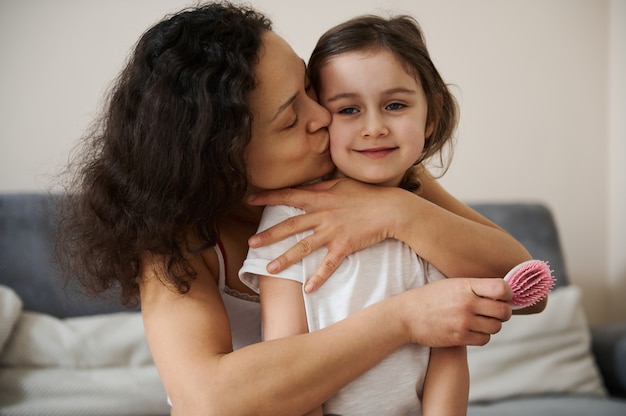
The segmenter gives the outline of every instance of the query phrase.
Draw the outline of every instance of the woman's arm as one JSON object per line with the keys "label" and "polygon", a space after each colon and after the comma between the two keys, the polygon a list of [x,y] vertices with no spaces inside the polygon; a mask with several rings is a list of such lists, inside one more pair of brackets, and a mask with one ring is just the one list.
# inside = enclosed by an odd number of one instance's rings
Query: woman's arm
{"label": "woman's arm", "polygon": [[469,392],[469,374],[466,347],[452,347],[448,348],[432,348],[428,369],[425,380],[422,401],[422,411],[424,416],[465,416],[467,411]]}
{"label": "woman's arm", "polygon": [[396,231],[394,237],[407,243],[419,254],[449,277],[502,277],[514,266],[531,258],[530,254],[520,243],[504,230],[450,194],[424,169],[420,167],[419,178],[422,184],[419,197],[411,203],[418,215],[398,217],[401,222],[394,227]]}
{"label": "woman's arm", "polygon": [[510,316],[510,310],[504,302],[511,298],[511,291],[502,279],[446,279],[409,291],[366,308],[327,328],[307,334],[258,343],[233,351],[228,318],[212,272],[198,256],[191,264],[198,273],[188,293],[181,295],[165,286],[159,275],[165,267],[164,262],[155,260],[145,265],[140,285],[142,310],[147,339],[161,378],[173,404],[173,413],[179,415],[245,414],[266,415],[285,415],[302,414],[325,401],[342,387],[374,366],[394,350],[408,343],[420,343],[432,346],[484,345]]}
{"label": "woman's arm", "polygon": [[[308,280],[305,287],[307,292],[312,292],[326,280],[346,256],[388,238],[395,238],[409,244],[414,251],[449,277],[503,277],[512,267],[531,258],[527,250],[508,233],[451,195],[425,170],[421,170],[419,178],[422,184],[419,196],[398,188],[373,186],[346,179],[327,181],[304,187],[265,192],[254,196],[249,202],[254,205],[268,205],[283,204],[299,207],[308,213],[289,219],[253,236],[249,241],[250,246],[257,247],[280,241],[294,233],[311,229],[315,231],[268,265],[268,271],[275,273],[291,265],[321,246],[327,246],[328,252],[317,271]],[[541,312],[547,304],[547,298],[532,307],[516,310],[514,314],[527,314]]]}
{"label": "woman's arm", "polygon": [[[294,280],[265,276],[259,276],[259,289],[261,305],[263,335],[264,341],[267,341],[297,335],[305,334],[309,332],[302,290],[302,284]],[[322,406],[317,406],[316,408],[306,413],[304,416],[323,416]]]}
{"label": "woman's arm", "polygon": [[315,232],[268,265],[272,273],[285,268],[321,246],[327,246],[329,252],[320,267],[307,283],[306,290],[311,291],[324,282],[347,255],[387,238],[396,238],[410,245],[413,250],[449,277],[502,277],[514,266],[531,257],[522,245],[506,232],[449,194],[424,170],[420,176],[422,190],[419,196],[397,188],[372,186],[345,179],[322,182],[307,187],[286,189],[256,195],[250,202],[255,205],[269,205],[284,204],[298,207],[305,210],[307,214],[292,218],[252,237],[249,242],[251,246],[256,247],[278,241],[293,233],[311,229]]}

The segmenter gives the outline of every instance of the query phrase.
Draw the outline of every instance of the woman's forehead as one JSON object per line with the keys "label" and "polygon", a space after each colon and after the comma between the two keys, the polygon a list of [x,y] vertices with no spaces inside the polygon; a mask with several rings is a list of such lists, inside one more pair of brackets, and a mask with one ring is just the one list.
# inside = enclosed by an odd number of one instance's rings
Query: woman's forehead
{"label": "woman's forehead", "polygon": [[304,79],[305,68],[303,62],[286,41],[274,33],[268,31],[264,36],[262,49],[260,50],[259,61],[256,68],[257,86],[251,95],[251,104],[253,109],[262,122],[270,122],[277,114],[301,89]]}

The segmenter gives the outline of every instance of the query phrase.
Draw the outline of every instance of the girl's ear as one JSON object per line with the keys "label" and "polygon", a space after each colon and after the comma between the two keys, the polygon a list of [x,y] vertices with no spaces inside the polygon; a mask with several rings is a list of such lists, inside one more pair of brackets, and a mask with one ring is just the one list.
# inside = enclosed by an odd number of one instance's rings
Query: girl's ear
{"label": "girl's ear", "polygon": [[433,119],[437,118],[438,119],[442,113],[443,102],[443,98],[441,94],[435,94],[434,98],[431,104],[437,108],[433,111],[429,107],[427,115],[427,122],[424,137],[428,140],[433,133],[435,129],[436,120]]}
{"label": "girl's ear", "polygon": [[426,140],[430,139],[430,137],[432,134],[434,130],[434,121],[430,121],[428,122],[427,123],[425,133],[424,132],[424,137]]}

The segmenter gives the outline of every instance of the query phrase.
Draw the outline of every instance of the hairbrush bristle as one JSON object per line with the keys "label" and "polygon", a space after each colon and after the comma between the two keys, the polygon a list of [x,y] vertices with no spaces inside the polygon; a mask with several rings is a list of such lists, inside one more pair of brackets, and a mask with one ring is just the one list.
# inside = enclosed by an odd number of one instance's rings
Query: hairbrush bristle
{"label": "hairbrush bristle", "polygon": [[520,264],[515,267],[506,275],[504,279],[510,286],[513,292],[513,297],[509,304],[515,308],[523,308],[531,306],[537,303],[547,296],[548,292],[555,286],[555,279],[549,266],[548,262],[540,260],[531,260]]}

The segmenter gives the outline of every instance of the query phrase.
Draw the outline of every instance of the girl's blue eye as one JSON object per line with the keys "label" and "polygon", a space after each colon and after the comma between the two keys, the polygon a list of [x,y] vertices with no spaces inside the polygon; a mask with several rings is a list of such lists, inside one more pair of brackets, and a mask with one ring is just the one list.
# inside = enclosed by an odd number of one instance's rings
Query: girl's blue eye
{"label": "girl's blue eye", "polygon": [[340,110],[339,113],[340,114],[355,114],[359,111],[355,108],[349,107],[351,108],[345,108]]}
{"label": "girl's blue eye", "polygon": [[389,104],[386,108],[390,110],[397,110],[401,109],[405,107],[405,105],[400,103],[391,103],[393,104]]}

